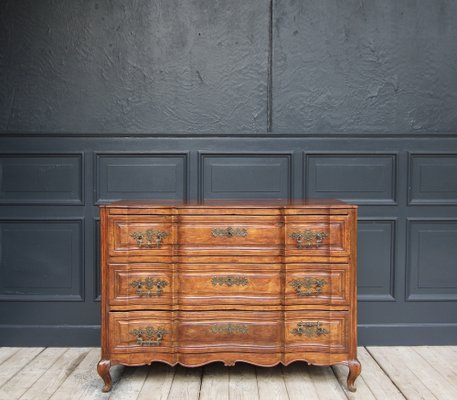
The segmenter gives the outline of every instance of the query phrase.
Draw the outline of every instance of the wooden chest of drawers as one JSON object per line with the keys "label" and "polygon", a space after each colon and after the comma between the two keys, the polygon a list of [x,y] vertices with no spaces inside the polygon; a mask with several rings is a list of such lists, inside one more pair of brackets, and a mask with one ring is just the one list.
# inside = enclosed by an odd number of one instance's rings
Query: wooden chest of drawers
{"label": "wooden chest of drawers", "polygon": [[231,366],[240,361],[266,367],[301,360],[316,365],[346,364],[349,368],[347,383],[349,390],[355,390],[354,382],[362,369],[356,355],[356,207],[341,202],[263,203],[258,202],[193,204],[130,202],[120,201],[101,207],[102,315],[102,357],[97,369],[105,384],[103,391],[111,390],[110,365],[117,364],[136,366],[158,361],[173,365],[198,366],[217,360]]}

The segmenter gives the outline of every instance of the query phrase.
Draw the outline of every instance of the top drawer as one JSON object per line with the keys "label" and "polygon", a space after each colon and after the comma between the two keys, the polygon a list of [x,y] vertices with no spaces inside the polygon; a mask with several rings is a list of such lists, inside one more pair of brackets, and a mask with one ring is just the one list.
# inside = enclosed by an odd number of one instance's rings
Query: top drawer
{"label": "top drawer", "polygon": [[133,215],[117,215],[115,216],[110,216],[108,222],[108,228],[110,237],[108,249],[110,257],[144,257],[161,255],[167,256],[172,254],[173,243],[175,243],[175,233],[173,227],[171,216],[151,215],[131,216]]}
{"label": "top drawer", "polygon": [[209,255],[213,254],[222,255],[279,255],[281,252],[283,232],[283,224],[280,216],[214,215],[195,215],[191,216],[180,216],[178,231],[179,255]]}
{"label": "top drawer", "polygon": [[350,219],[349,215],[330,215],[307,215],[285,216],[285,240],[286,256],[346,257],[350,255],[351,245],[351,234]]}

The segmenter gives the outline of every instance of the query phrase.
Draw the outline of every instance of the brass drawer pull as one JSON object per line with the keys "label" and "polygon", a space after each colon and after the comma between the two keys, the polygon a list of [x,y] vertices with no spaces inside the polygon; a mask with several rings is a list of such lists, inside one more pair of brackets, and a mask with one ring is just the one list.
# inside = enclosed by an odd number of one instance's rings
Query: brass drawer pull
{"label": "brass drawer pull", "polygon": [[160,327],[156,329],[150,326],[136,329],[128,333],[136,337],[136,343],[141,346],[158,346],[162,343],[163,338],[168,332],[164,329]]}
{"label": "brass drawer pull", "polygon": [[139,296],[146,296],[150,297],[154,295],[160,296],[162,294],[163,288],[167,286],[168,282],[164,280],[147,277],[143,280],[137,280],[130,282],[130,286],[137,289],[135,293]]}
{"label": "brass drawer pull", "polygon": [[243,228],[238,228],[229,227],[225,228],[213,228],[211,232],[213,237],[229,237],[227,238],[236,237],[245,237],[249,234],[248,233],[247,229]]}
{"label": "brass drawer pull", "polygon": [[324,279],[314,278],[310,278],[306,277],[308,278],[296,279],[289,282],[289,285],[294,288],[298,296],[307,296],[318,295],[321,293],[322,289],[328,282]]}
{"label": "brass drawer pull", "polygon": [[149,247],[155,246],[158,248],[162,245],[162,240],[169,236],[168,232],[157,230],[149,229],[145,231],[138,231],[132,232],[129,236],[133,238],[136,242],[139,247],[144,247],[142,246]]}
{"label": "brass drawer pull", "polygon": [[297,323],[297,327],[292,329],[290,332],[296,336],[305,336],[309,337],[316,336],[321,336],[329,334],[329,331],[321,326],[321,322],[317,321],[318,322],[305,322],[301,321]]}
{"label": "brass drawer pull", "polygon": [[237,276],[229,275],[227,276],[213,276],[211,281],[213,286],[217,286],[218,285],[223,286],[224,284],[229,287],[236,285],[237,286],[244,286],[248,285],[249,282],[247,278],[242,276]]}
{"label": "brass drawer pull", "polygon": [[232,323],[227,323],[223,324],[214,324],[211,326],[210,333],[215,334],[247,334],[248,332],[248,327],[246,324]]}
{"label": "brass drawer pull", "polygon": [[302,248],[313,248],[311,247],[319,248],[322,242],[329,236],[328,233],[321,231],[304,230],[303,232],[293,232],[288,236],[297,241],[297,248],[301,249]]}

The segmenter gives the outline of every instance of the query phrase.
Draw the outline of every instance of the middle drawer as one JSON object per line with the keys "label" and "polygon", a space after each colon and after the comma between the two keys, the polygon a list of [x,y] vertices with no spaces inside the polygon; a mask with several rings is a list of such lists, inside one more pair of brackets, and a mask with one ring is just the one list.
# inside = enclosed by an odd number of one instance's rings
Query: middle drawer
{"label": "middle drawer", "polygon": [[233,305],[259,306],[276,305],[281,305],[281,289],[282,281],[281,264],[238,264],[234,265],[228,264],[179,264],[177,272],[177,297],[180,305],[204,306]]}
{"label": "middle drawer", "polygon": [[350,301],[351,285],[350,274],[351,266],[347,264],[286,264],[284,271],[281,264],[190,264],[142,263],[129,264],[119,263],[110,263],[108,267],[109,280],[113,283],[107,288],[110,306],[117,309],[169,309],[174,306],[226,309],[230,307],[255,307],[287,305],[293,306],[302,305],[347,305]]}

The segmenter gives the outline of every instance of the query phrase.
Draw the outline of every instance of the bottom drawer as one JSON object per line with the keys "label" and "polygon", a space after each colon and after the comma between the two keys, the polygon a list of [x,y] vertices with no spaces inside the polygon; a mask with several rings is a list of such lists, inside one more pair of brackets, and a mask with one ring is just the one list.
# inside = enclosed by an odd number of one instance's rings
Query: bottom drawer
{"label": "bottom drawer", "polygon": [[179,352],[188,353],[231,352],[277,352],[282,350],[281,342],[282,320],[280,311],[249,312],[243,311],[212,311],[208,312],[180,312],[177,331],[179,339]]}
{"label": "bottom drawer", "polygon": [[285,313],[285,328],[284,332],[285,348],[285,352],[318,352],[345,353],[349,351],[350,343],[350,314],[346,311],[289,311]]}
{"label": "bottom drawer", "polygon": [[346,353],[350,351],[350,313],[346,311],[286,311],[283,316],[282,311],[263,311],[259,312],[245,311],[188,311],[184,312],[150,311],[135,311],[131,312],[110,312],[109,317],[109,345],[111,353],[142,353],[146,354],[175,353],[211,353],[222,352],[276,353],[284,351],[288,353]]}
{"label": "bottom drawer", "polygon": [[171,313],[157,311],[151,312],[147,311],[136,311],[134,312],[113,312],[109,313],[109,346],[112,352],[117,353],[133,353],[138,352],[145,353],[164,353],[173,351],[174,335],[174,328]]}

